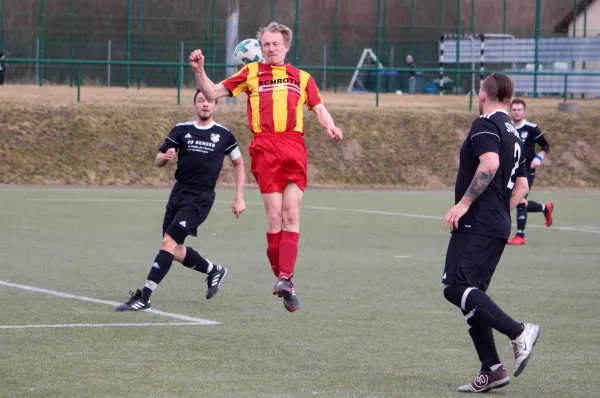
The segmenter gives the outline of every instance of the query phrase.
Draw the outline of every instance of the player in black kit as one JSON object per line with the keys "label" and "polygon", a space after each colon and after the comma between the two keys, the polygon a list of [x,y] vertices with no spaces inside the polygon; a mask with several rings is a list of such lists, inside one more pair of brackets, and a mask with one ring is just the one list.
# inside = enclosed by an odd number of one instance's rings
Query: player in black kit
{"label": "player in black kit", "polygon": [[130,300],[116,308],[117,311],[131,311],[146,310],[151,307],[150,297],[169,270],[174,259],[188,268],[207,274],[206,280],[208,287],[206,299],[214,297],[227,273],[227,269],[220,265],[214,264],[190,247],[183,246],[187,235],[196,236],[198,227],[206,220],[215,199],[215,188],[226,154],[231,158],[234,168],[236,192],[231,210],[238,218],[245,209],[243,190],[245,179],[244,164],[236,139],[228,129],[213,121],[213,116],[217,109],[217,101],[207,101],[201,92],[197,92],[194,97],[194,107],[198,117],[195,121],[178,124],[173,128],[158,151],[155,162],[156,167],[163,167],[178,154],[177,169],[175,173],[176,183],[173,188],[167,204],[162,228],[163,236],[161,248],[155,259],[143,288],[131,293]]}
{"label": "player in black kit", "polygon": [[443,226],[452,230],[442,281],[444,285],[444,297],[451,303],[460,308],[467,322],[469,332],[482,365],[474,381],[458,388],[462,392],[482,392],[506,386],[511,381],[506,368],[501,364],[495,345],[492,328],[511,339],[515,357],[515,377],[520,375],[527,363],[539,333],[539,326],[527,323],[521,324],[510,317],[485,293],[510,235],[511,223],[510,212],[529,191],[523,162],[521,142],[507,112],[508,107],[512,100],[514,85],[508,76],[496,72],[483,81],[478,99],[480,115],[472,124],[471,129],[460,150],[460,160],[455,189],[455,205],[445,216]]}
{"label": "player in black kit", "polygon": [[[527,176],[530,190],[533,184],[536,171],[549,151],[550,145],[539,128],[538,125],[525,120],[526,102],[520,99],[514,99],[510,109],[512,121],[518,132],[523,144],[523,155],[527,172]],[[515,245],[525,245],[525,228],[527,220],[527,216],[529,212],[543,212],[545,219],[546,226],[551,227],[554,218],[552,218],[554,207],[553,203],[547,203],[543,204],[535,202],[531,200],[523,199],[517,207],[517,232],[514,238],[508,241],[508,244]],[[536,144],[541,147],[541,151],[536,154]]]}

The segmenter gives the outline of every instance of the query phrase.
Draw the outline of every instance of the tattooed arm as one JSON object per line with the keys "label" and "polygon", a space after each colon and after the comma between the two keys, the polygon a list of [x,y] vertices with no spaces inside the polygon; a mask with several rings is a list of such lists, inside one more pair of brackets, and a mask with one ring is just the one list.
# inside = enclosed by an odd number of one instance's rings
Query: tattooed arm
{"label": "tattooed arm", "polygon": [[474,178],[460,202],[469,207],[489,185],[493,179],[499,166],[499,158],[498,153],[488,152],[483,154],[479,157],[480,163],[476,170]]}
{"label": "tattooed arm", "polygon": [[444,229],[450,228],[457,229],[459,220],[468,210],[471,205],[490,184],[494,177],[499,166],[499,157],[497,153],[493,152],[486,152],[479,156],[480,163],[477,168],[473,179],[467,190],[461,199],[446,215],[443,223]]}

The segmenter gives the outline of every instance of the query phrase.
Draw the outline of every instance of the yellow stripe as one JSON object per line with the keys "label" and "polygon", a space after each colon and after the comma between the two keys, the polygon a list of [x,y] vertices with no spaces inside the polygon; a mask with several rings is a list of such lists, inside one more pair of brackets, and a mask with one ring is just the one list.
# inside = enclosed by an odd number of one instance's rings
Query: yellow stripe
{"label": "yellow stripe", "polygon": [[258,63],[252,63],[248,65],[249,73],[247,79],[247,84],[250,91],[249,101],[250,103],[252,118],[252,128],[254,132],[261,132],[260,125],[259,103],[258,80]]}
{"label": "yellow stripe", "polygon": [[[287,103],[288,91],[287,87],[282,84],[281,88],[275,87],[272,98],[273,100],[273,110],[274,128],[275,132],[285,132],[287,128],[288,105]],[[272,66],[273,81],[274,80],[287,78],[287,71],[285,66]]]}
{"label": "yellow stripe", "polygon": [[[247,79],[246,81],[238,85],[232,92],[232,96],[234,97],[238,96],[241,92],[244,92],[247,86]],[[234,77],[244,72],[244,69],[242,68],[236,73],[231,77]]]}
{"label": "yellow stripe", "polygon": [[304,125],[303,120],[303,115],[304,105],[306,101],[306,87],[310,76],[307,72],[300,70],[300,87],[301,97],[298,103],[296,111],[296,126],[294,130],[295,131],[303,132]]}

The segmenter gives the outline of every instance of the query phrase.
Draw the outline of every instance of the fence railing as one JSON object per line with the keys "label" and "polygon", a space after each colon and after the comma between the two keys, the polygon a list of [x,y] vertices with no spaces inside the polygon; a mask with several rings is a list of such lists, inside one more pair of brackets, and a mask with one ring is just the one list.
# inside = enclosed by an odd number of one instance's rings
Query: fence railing
{"label": "fence railing", "polygon": [[[535,82],[544,78],[552,78],[552,84],[550,89],[544,89],[543,93],[556,96],[560,95],[566,103],[569,94],[578,94],[595,93],[600,98],[600,73],[596,72],[557,71],[491,70],[485,70],[485,75],[495,72],[502,72],[511,76],[516,83],[516,92],[531,94],[537,98],[539,92],[531,92],[529,87],[525,88],[518,87],[522,77],[529,77]],[[160,62],[126,61],[84,60],[54,59],[5,59],[8,64],[35,64],[39,69],[36,73],[37,83],[41,88],[44,84],[43,74],[39,71],[46,65],[68,65],[76,68],[76,77],[73,82],[76,89],[77,102],[81,102],[81,90],[84,85],[81,69],[85,66],[106,66],[109,74],[111,66],[124,66],[128,69],[135,67],[167,67],[176,69],[175,89],[177,94],[176,99],[177,105],[181,104],[181,92],[183,88],[190,87],[185,85],[183,77],[185,69],[190,69],[188,62]],[[425,75],[434,76],[440,72],[440,68],[396,68],[325,66],[312,66],[298,66],[305,71],[327,71],[365,74],[374,77],[375,106],[379,107],[380,97],[384,92],[382,88],[382,78],[390,74],[404,74],[408,75],[412,72]],[[474,82],[481,74],[481,69],[454,69],[444,68],[444,72],[448,74],[461,74],[470,76],[470,80]],[[214,69],[237,68],[237,65],[213,63],[205,63],[206,70]],[[583,91],[580,84],[570,86],[569,82],[583,77],[589,78],[592,86],[588,84]],[[469,99],[469,109],[473,108],[473,98],[478,90],[474,85],[468,93]],[[556,78],[563,82],[560,88],[556,86]],[[435,94],[443,95],[443,91]],[[544,88],[540,83],[539,88]]]}

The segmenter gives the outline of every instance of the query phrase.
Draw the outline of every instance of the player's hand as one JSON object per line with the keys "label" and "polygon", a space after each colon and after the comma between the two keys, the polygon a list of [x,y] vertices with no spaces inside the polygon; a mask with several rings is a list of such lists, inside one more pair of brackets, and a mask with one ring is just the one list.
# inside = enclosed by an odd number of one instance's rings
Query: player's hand
{"label": "player's hand", "polygon": [[530,166],[531,169],[534,169],[540,166],[541,165],[541,161],[537,158],[534,158],[531,163]]}
{"label": "player's hand", "polygon": [[243,198],[240,198],[236,197],[233,203],[231,208],[233,213],[235,214],[236,218],[239,218],[240,216],[246,208],[246,206]]}
{"label": "player's hand", "polygon": [[450,209],[444,218],[443,223],[443,227],[445,231],[448,227],[452,230],[458,229],[458,223],[461,217],[469,210],[469,206],[460,202]]}
{"label": "player's hand", "polygon": [[174,159],[176,152],[174,148],[169,148],[165,154],[163,156],[165,160],[169,161]]}
{"label": "player's hand", "polygon": [[338,127],[332,126],[334,127],[328,127],[327,129],[327,133],[329,137],[337,141],[342,140],[343,136],[342,130]]}
{"label": "player's hand", "polygon": [[189,62],[194,72],[201,72],[204,68],[204,62],[205,58],[201,50],[198,49],[193,51],[192,52],[189,57]]}

